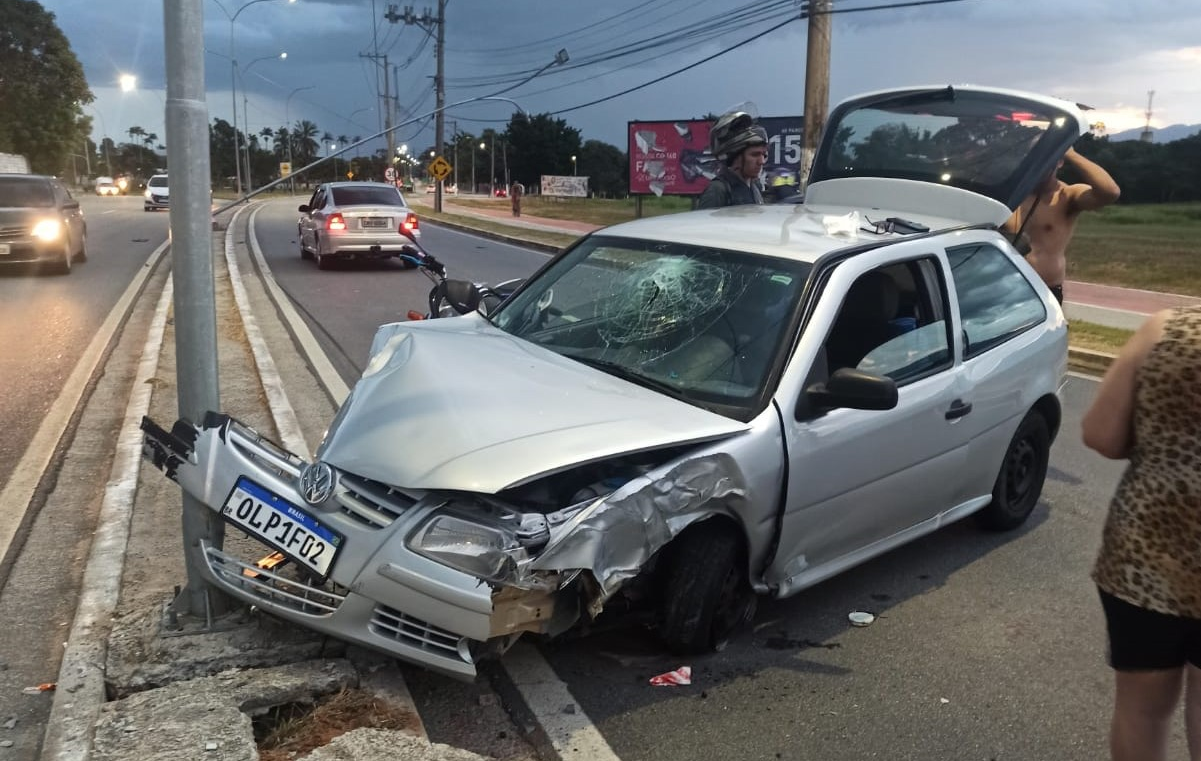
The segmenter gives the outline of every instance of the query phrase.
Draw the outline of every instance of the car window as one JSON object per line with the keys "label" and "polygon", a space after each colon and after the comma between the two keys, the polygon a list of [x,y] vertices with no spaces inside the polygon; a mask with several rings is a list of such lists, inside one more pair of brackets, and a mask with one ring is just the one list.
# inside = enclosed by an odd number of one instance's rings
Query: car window
{"label": "car window", "polygon": [[149,187],[168,187],[168,178],[164,176],[155,176],[150,178],[148,183]]}
{"label": "car window", "polygon": [[313,193],[307,204],[312,210],[320,209],[320,201],[322,190],[319,186]]}
{"label": "car window", "polygon": [[1011,255],[992,245],[980,244],[949,249],[947,253],[956,290],[958,294],[965,342],[964,359],[975,356],[1006,341],[1045,320],[1046,308],[1042,299],[1011,259]]}
{"label": "car window", "polygon": [[946,316],[946,295],[937,260],[933,256],[893,264],[861,274],[847,291],[826,341],[826,360],[829,371],[849,367],[890,377],[901,385],[951,366],[950,338]]}
{"label": "car window", "polygon": [[0,178],[0,207],[15,208],[27,208],[31,207],[42,208],[53,207],[55,203],[54,194],[50,185],[46,180],[38,178],[12,177],[10,178]]}
{"label": "car window", "polygon": [[398,191],[394,188],[384,186],[380,187],[364,186],[352,186],[348,187],[332,187],[332,193],[335,206],[374,205],[403,206],[403,201]]}
{"label": "car window", "polygon": [[805,263],[748,253],[681,244],[593,235],[555,262],[492,316],[495,324],[503,330],[578,361],[733,417],[752,415],[770,382],[773,365],[811,265]]}

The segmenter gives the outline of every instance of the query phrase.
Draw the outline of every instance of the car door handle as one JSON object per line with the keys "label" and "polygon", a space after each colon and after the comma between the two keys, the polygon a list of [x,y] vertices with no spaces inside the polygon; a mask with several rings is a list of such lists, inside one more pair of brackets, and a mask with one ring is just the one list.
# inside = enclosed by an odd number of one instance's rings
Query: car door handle
{"label": "car door handle", "polygon": [[945,413],[946,420],[954,420],[965,416],[970,413],[972,409],[972,405],[961,400],[956,399]]}

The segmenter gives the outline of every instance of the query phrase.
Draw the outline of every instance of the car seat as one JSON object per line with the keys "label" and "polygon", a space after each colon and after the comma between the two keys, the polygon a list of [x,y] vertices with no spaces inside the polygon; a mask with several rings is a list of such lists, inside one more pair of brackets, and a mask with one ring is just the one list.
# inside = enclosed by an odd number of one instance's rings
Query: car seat
{"label": "car seat", "polygon": [[897,335],[897,326],[890,322],[896,317],[899,300],[899,289],[891,276],[879,269],[861,275],[851,287],[826,342],[830,371],[843,367],[856,367],[869,352]]}

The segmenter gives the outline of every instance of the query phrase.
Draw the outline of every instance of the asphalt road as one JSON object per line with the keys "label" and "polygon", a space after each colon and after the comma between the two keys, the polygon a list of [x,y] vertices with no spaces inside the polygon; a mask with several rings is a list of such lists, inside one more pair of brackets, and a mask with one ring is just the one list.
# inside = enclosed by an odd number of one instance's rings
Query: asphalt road
{"label": "asphalt road", "polygon": [[[12,484],[41,475],[40,464],[33,475],[17,469],[26,451],[60,448],[36,493],[25,492],[0,507],[0,524],[22,528],[0,540],[0,621],[0,744],[0,758],[35,758],[49,712],[52,692],[25,691],[56,680],[67,634],[76,606],[84,564],[95,529],[100,498],[111,470],[115,430],[129,396],[131,352],[115,351],[103,358],[86,385],[73,389],[97,403],[78,408],[58,402],[78,363],[90,370],[93,362],[84,356],[110,314],[126,315],[119,301],[167,235],[168,215],[143,213],[140,197],[106,198],[83,196],[81,202],[88,225],[88,262],[77,264],[67,276],[41,275],[32,267],[0,268],[0,381],[6,390],[0,397],[0,465],[5,493]],[[37,433],[43,420],[58,421],[66,428],[63,440],[39,441]],[[132,340],[145,342],[145,324],[132,329]]]}
{"label": "asphalt road", "polygon": [[168,214],[142,212],[142,197],[99,197],[84,195],[79,199],[88,225],[88,262],[76,264],[68,276],[44,275],[28,264],[0,267],[0,366],[0,413],[0,473],[11,473],[23,455],[42,418],[58,396],[64,382],[95,333],[151,252],[167,238]]}
{"label": "asphalt road", "polygon": [[[1024,528],[1002,535],[979,532],[970,520],[956,524],[784,601],[762,600],[752,629],[722,652],[685,663],[659,650],[652,632],[628,626],[541,648],[578,703],[563,710],[588,714],[620,759],[694,759],[1093,759],[1105,756],[1111,690],[1102,617],[1088,574],[1098,544],[1105,507],[1122,468],[1084,449],[1079,440],[1079,420],[1096,389],[1094,380],[1073,376],[1063,389],[1064,417],[1042,501]],[[273,203],[258,215],[257,236],[276,279],[300,306],[345,379],[352,383],[362,365],[375,327],[424,306],[429,284],[419,273],[388,264],[322,272],[298,255],[294,211]],[[526,275],[545,262],[545,255],[426,225],[421,241],[459,277],[489,281]],[[649,677],[682,665],[693,667],[692,686],[650,687]],[[867,628],[850,627],[847,616],[852,611],[872,611],[878,618]],[[436,677],[417,692],[437,692]],[[1174,752],[1183,752],[1183,738],[1177,735]]]}

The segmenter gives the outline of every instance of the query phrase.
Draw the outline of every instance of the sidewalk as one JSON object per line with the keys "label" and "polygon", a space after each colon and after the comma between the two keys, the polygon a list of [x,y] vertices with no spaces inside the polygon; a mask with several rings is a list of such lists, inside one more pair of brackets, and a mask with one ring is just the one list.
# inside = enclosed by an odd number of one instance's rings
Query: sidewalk
{"label": "sidewalk", "polygon": [[[1201,298],[1067,280],[1064,285],[1065,298],[1064,311],[1069,318],[1120,329],[1136,330],[1146,316],[1162,309],[1201,304]],[[525,229],[576,235],[583,235],[601,228],[594,224],[522,214],[520,218],[513,217],[507,203],[495,202],[495,208],[478,208],[461,205],[456,196],[445,196],[443,205],[446,212],[509,226],[514,229],[514,237],[520,237],[520,230]],[[433,207],[433,196],[412,194],[408,198],[417,206]],[[478,200],[488,200],[483,195]]]}

